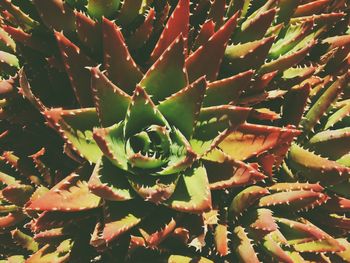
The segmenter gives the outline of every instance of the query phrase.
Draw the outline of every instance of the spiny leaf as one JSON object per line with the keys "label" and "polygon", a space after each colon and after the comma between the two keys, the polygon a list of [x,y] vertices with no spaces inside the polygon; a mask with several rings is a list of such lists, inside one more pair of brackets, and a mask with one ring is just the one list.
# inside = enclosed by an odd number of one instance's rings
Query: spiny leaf
{"label": "spiny leaf", "polygon": [[143,23],[128,39],[129,48],[132,49],[137,49],[142,47],[149,39],[154,28],[153,24],[155,19],[155,12],[153,8],[151,8],[148,13],[148,14]]}
{"label": "spiny leaf", "polygon": [[202,263],[213,263],[213,261],[208,259],[204,257],[191,257],[179,255],[171,255],[168,259],[167,263],[178,263],[176,262],[189,263],[193,262]]}
{"label": "spiny leaf", "polygon": [[[167,120],[164,119],[169,117],[163,112],[161,104],[158,108],[156,107],[147,93],[143,88],[137,86],[132,97],[132,101],[128,108],[126,117],[125,122],[125,130],[124,132],[127,139],[132,135],[133,135],[152,125],[164,126],[168,127]],[[180,103],[181,106],[186,104]],[[166,102],[170,100],[166,100]],[[170,122],[170,118],[168,121]],[[179,112],[176,113],[179,114]]]}
{"label": "spiny leaf", "polygon": [[35,252],[37,251],[39,247],[38,243],[34,241],[32,237],[28,235],[17,229],[13,230],[12,229],[11,233],[13,240],[23,248],[31,252]]}
{"label": "spiny leaf", "polygon": [[193,44],[193,45],[192,49],[195,50],[206,43],[215,32],[215,22],[214,24],[213,20],[207,20],[201,27],[199,32]]}
{"label": "spiny leaf", "polygon": [[249,18],[245,21],[242,24],[239,32],[235,33],[233,40],[235,42],[245,43],[253,41],[258,40],[264,37],[268,28],[269,28],[274,18],[277,11],[276,7],[271,9],[269,10],[251,18],[252,19]]}
{"label": "spiny leaf", "polygon": [[165,203],[175,210],[186,212],[197,213],[211,209],[211,195],[210,190],[208,186],[208,181],[206,171],[203,166],[198,166],[194,165],[194,166],[186,171],[183,176],[179,178],[175,191],[173,194]]}
{"label": "spiny leaf", "polygon": [[314,41],[310,41],[307,45],[294,52],[288,53],[287,54],[282,56],[275,60],[268,62],[262,66],[258,72],[262,74],[270,72],[277,70],[280,71],[285,70],[301,62],[305,57],[308,53],[311,48],[314,44],[315,43]]}
{"label": "spiny leaf", "polygon": [[48,192],[39,198],[35,200],[33,200],[27,208],[28,210],[51,211],[79,211],[92,209],[98,207],[100,202],[100,198],[94,195],[89,191],[87,182],[83,180],[90,176],[91,169],[87,166],[81,168],[64,179],[56,185]]}
{"label": "spiny leaf", "polygon": [[233,216],[233,217],[238,215],[245,211],[246,210],[258,200],[263,196],[269,193],[269,191],[265,188],[258,186],[250,186],[245,189],[237,194],[233,199],[229,208],[229,215]]}
{"label": "spiny leaf", "polygon": [[349,79],[350,74],[346,73],[331,84],[325,91],[318,99],[310,109],[305,116],[305,120],[302,120],[301,124],[306,131],[311,131],[323,115],[331,105],[338,97],[341,93]]}
{"label": "spiny leaf", "polygon": [[75,17],[73,11],[67,3],[61,0],[52,1],[40,0],[32,0],[41,18],[45,25],[51,29],[58,31],[64,31],[65,33],[69,33],[75,29]]}
{"label": "spiny leaf", "polygon": [[188,80],[186,71],[184,67],[185,59],[186,54],[184,49],[185,41],[181,35],[172,42],[172,43],[164,52],[152,66],[145,75],[139,84],[140,86],[144,88],[151,97],[154,103],[158,104],[158,102],[163,100],[167,97],[177,92],[188,85]]}
{"label": "spiny leaf", "polygon": [[203,106],[207,107],[209,106],[213,106],[227,104],[234,104],[240,95],[246,88],[249,84],[254,71],[250,70],[249,71],[243,72],[233,76],[213,82],[209,83],[207,88],[206,95],[203,102]]}
{"label": "spiny leaf", "polygon": [[28,31],[34,28],[38,25],[38,22],[34,20],[29,16],[22,11],[19,7],[13,4],[11,0],[5,0],[0,3],[0,9],[5,10],[16,20],[14,21],[16,25],[21,27],[25,30]]}
{"label": "spiny leaf", "polygon": [[320,181],[323,184],[329,185],[333,185],[341,182],[349,178],[350,173],[350,169],[343,166],[333,161],[323,158],[308,151],[296,144],[292,144],[288,157],[289,163],[292,168],[298,171],[299,174],[311,181],[314,182]]}
{"label": "spiny leaf", "polygon": [[343,129],[331,130],[326,130],[318,133],[312,137],[309,141],[310,148],[315,150],[323,156],[331,158],[334,160],[341,158],[344,155],[350,152],[350,128],[341,128]]}
{"label": "spiny leaf", "polygon": [[224,69],[231,74],[242,72],[248,70],[257,68],[261,66],[264,62],[266,58],[267,54],[273,43],[275,36],[270,36],[272,37],[265,38],[251,42],[245,43],[243,44],[231,45],[226,48],[225,53],[223,65]]}
{"label": "spiny leaf", "polygon": [[293,17],[307,16],[321,13],[327,6],[329,4],[330,0],[318,0],[303,4],[298,6],[294,13]]}
{"label": "spiny leaf", "polygon": [[109,160],[102,156],[102,160],[97,163],[91,176],[88,185],[90,191],[96,195],[108,200],[117,201],[129,200],[135,197],[135,193],[129,188],[131,188],[127,179],[123,171],[121,171],[114,166]]}
{"label": "spiny leaf", "polygon": [[215,229],[214,237],[215,243],[215,247],[218,253],[221,257],[228,255],[230,251],[229,252],[228,241],[229,243],[228,234],[229,234],[228,230],[228,226],[225,224],[218,224]]}
{"label": "spiny leaf", "polygon": [[214,153],[210,153],[208,157],[205,157],[204,165],[207,170],[210,189],[221,189],[241,186],[254,183],[261,180],[265,179],[265,175],[264,175],[255,169],[251,166],[246,164],[243,162],[234,160],[229,157],[224,155],[223,159],[212,161],[213,155],[219,155],[221,151],[215,151]]}
{"label": "spiny leaf", "polygon": [[127,93],[131,94],[135,87],[137,83],[141,80],[143,75],[131,56],[125,43],[125,41],[120,29],[120,28],[111,21],[103,17],[102,22],[103,44],[104,60],[103,65],[107,72],[106,73],[107,77],[115,84]]}
{"label": "spiny leaf", "polygon": [[102,46],[102,35],[101,28],[100,24],[95,21],[83,13],[81,12],[76,11],[75,13],[76,21],[76,28],[77,34],[80,40],[81,41],[94,52],[97,52],[101,50]]}
{"label": "spiny leaf", "polygon": [[197,121],[193,137],[190,141],[190,143],[193,149],[197,154],[204,155],[217,146],[220,141],[221,137],[226,135],[230,130],[234,130],[240,125],[245,122],[248,117],[251,110],[250,108],[232,106],[228,105],[221,106],[217,106],[209,107],[202,108]]}
{"label": "spiny leaf", "polygon": [[234,230],[234,235],[233,246],[240,260],[243,262],[259,263],[260,262],[252,245],[250,242],[250,240],[245,232],[244,228],[240,226],[236,226]]}
{"label": "spiny leaf", "polygon": [[53,245],[47,244],[36,252],[36,253],[30,256],[26,261],[28,263],[35,263],[56,262],[65,262],[69,260],[70,255],[74,242],[69,239],[63,241],[56,247]]}
{"label": "spiny leaf", "polygon": [[189,27],[189,4],[190,6],[189,0],[179,0],[178,3],[170,17],[152,53],[150,58],[151,62],[156,61],[161,55],[168,47],[178,36],[178,35],[182,34],[185,41],[184,46],[185,52],[187,55],[187,42]]}
{"label": "spiny leaf", "polygon": [[97,115],[95,108],[89,108],[74,110],[63,110],[59,108],[57,109],[46,110],[44,114],[50,125],[54,128],[58,130],[63,138],[69,145],[72,149],[82,157],[85,158],[91,162],[96,162],[102,154],[101,150],[98,147],[92,136],[92,131],[94,127],[98,127],[99,123]]}
{"label": "spiny leaf", "polygon": [[311,191],[300,190],[298,191],[283,192],[271,194],[263,197],[259,200],[259,207],[280,206],[284,206],[297,211],[302,209],[306,210],[315,206],[320,205],[328,200],[328,196],[322,193]]}
{"label": "spiny leaf", "polygon": [[107,17],[112,17],[116,12],[119,8],[120,2],[120,0],[88,0],[87,9],[87,10],[92,17],[100,19],[102,16]]}
{"label": "spiny leaf", "polygon": [[91,86],[93,94],[93,98],[96,109],[100,120],[103,127],[107,127],[124,120],[127,110],[131,101],[131,97],[108,80],[106,76],[96,67],[91,68]]}
{"label": "spiny leaf", "polygon": [[297,130],[285,128],[279,128],[270,126],[266,126],[250,124],[242,124],[237,130],[233,131],[218,144],[218,147],[224,152],[234,159],[237,160],[244,160],[253,156],[259,155],[281,144],[288,141],[299,133]]}
{"label": "spiny leaf", "polygon": [[[283,117],[282,119],[284,124],[290,124],[294,125],[298,127],[303,115],[310,92],[311,88],[309,83],[305,83],[304,85],[297,86],[290,89],[286,95],[285,100],[283,107]],[[296,104],[295,101],[299,101]]]}
{"label": "spiny leaf", "polygon": [[93,66],[92,60],[83,53],[80,48],[75,45],[67,38],[61,33],[55,32],[56,39],[58,43],[60,49],[61,55],[65,68],[70,80],[73,89],[77,99],[81,106],[85,107],[93,105],[91,92],[90,88],[90,75],[88,71],[84,68],[88,66]]}
{"label": "spiny leaf", "polygon": [[206,88],[206,84],[205,77],[201,77],[201,78],[194,82],[190,85],[184,88],[178,92],[172,95],[158,105],[159,110],[169,122],[172,126],[173,125],[178,128],[181,132],[186,138],[190,138],[192,135],[197,117],[199,113],[204,96]]}
{"label": "spiny leaf", "polygon": [[115,239],[135,226],[140,223],[143,218],[151,211],[151,207],[149,204],[145,203],[140,204],[140,200],[130,200],[132,201],[118,202],[109,202],[105,204],[104,211],[105,215],[103,225],[96,225],[95,231],[90,242],[92,246],[98,247],[103,245],[107,245]]}
{"label": "spiny leaf", "polygon": [[134,21],[139,13],[140,8],[141,10],[142,2],[144,1],[140,0],[124,0],[121,8],[118,15],[118,24],[125,26],[129,24]]}
{"label": "spiny leaf", "polygon": [[233,32],[236,26],[238,15],[237,13],[229,19],[219,30],[212,35],[210,39],[189,56],[186,60],[186,66],[188,73],[190,82],[191,82],[200,77],[205,75],[209,81],[213,81],[218,77],[219,70],[229,39]]}

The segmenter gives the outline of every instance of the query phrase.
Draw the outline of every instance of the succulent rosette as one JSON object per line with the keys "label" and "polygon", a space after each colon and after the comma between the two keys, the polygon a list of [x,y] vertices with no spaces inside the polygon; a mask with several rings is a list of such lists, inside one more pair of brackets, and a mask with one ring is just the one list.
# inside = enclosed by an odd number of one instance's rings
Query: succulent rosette
{"label": "succulent rosette", "polygon": [[350,226],[349,102],[350,58],[349,4],[344,0],[156,0],[0,0],[0,259],[18,262],[116,262],[209,262],[350,262],[349,230]]}

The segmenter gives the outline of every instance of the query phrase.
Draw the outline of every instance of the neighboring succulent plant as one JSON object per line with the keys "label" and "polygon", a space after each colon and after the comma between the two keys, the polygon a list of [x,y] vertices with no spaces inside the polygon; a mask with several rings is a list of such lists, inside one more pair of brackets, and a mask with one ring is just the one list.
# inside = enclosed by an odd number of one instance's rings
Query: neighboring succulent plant
{"label": "neighboring succulent plant", "polygon": [[31,0],[0,0],[0,72],[3,79],[0,84],[1,105],[0,140],[2,155],[0,172],[0,220],[1,256],[11,262],[113,262],[117,257],[122,262],[193,262],[349,262],[348,224],[350,171],[349,114],[349,10],[345,0],[291,1],[287,0],[251,1],[200,0],[158,1],[124,0]]}

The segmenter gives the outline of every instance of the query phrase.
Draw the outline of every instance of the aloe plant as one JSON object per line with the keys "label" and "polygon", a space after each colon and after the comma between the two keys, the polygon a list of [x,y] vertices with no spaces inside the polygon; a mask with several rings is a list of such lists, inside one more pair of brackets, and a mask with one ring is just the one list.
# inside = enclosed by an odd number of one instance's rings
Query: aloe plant
{"label": "aloe plant", "polygon": [[348,229],[349,137],[348,125],[349,105],[348,79],[349,29],[349,11],[346,1],[319,0],[311,1],[238,1],[210,0],[148,1],[117,0],[18,1],[2,0],[0,4],[1,108],[0,225],[4,230],[1,234],[0,257],[13,262],[110,262],[118,258],[122,262],[193,262],[334,262],[349,261]]}

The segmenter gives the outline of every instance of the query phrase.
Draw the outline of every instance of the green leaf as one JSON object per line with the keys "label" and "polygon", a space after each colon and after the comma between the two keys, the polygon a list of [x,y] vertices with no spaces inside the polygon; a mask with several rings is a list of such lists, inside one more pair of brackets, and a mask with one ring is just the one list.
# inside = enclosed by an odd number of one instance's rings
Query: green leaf
{"label": "green leaf", "polygon": [[124,122],[121,122],[107,128],[103,128],[95,129],[93,133],[93,137],[96,142],[98,146],[106,157],[116,166],[124,170],[128,170],[127,162],[127,158],[125,150],[124,129]]}
{"label": "green leaf", "polygon": [[60,108],[56,109],[46,110],[44,114],[47,120],[51,126],[58,130],[61,135],[66,142],[71,146],[73,150],[77,152],[81,157],[86,159],[91,162],[95,162],[101,157],[102,153],[93,138],[92,132],[94,128],[99,126],[99,122],[95,108],[88,108],[73,110],[63,110]]}
{"label": "green leaf", "polygon": [[91,192],[96,195],[108,200],[117,201],[129,200],[135,197],[135,194],[131,188],[130,183],[129,185],[127,174],[123,171],[119,169],[115,166],[106,158],[102,156],[102,159],[97,163],[91,176],[88,183],[88,186]]}
{"label": "green leaf", "polygon": [[87,9],[88,12],[92,17],[100,19],[102,16],[105,17],[111,17],[116,14],[119,8],[120,2],[120,0],[88,0]]}
{"label": "green leaf", "polygon": [[32,252],[36,252],[38,250],[39,246],[40,245],[36,242],[34,240],[31,236],[27,235],[21,231],[17,229],[11,231],[12,238],[15,242],[15,243],[20,245],[20,246],[28,251]]}
{"label": "green leaf", "polygon": [[211,207],[211,195],[208,182],[206,170],[203,166],[194,165],[190,168],[186,170],[184,174],[180,177],[175,190],[174,194],[164,203],[176,210],[186,212],[197,213],[201,213],[210,209]]}
{"label": "green leaf", "polygon": [[139,84],[140,86],[144,88],[151,97],[154,103],[158,104],[158,102],[177,92],[182,89],[188,85],[188,81],[187,74],[184,67],[185,59],[186,55],[184,49],[184,39],[181,34],[164,52],[152,66],[145,75]]}
{"label": "green leaf", "polygon": [[224,70],[232,74],[233,74],[253,69],[259,68],[265,61],[269,50],[274,41],[275,37],[271,36],[272,37],[264,38],[251,42],[245,43],[243,44],[231,45],[226,48],[224,57],[223,66]]}
{"label": "green leaf", "polygon": [[68,239],[63,241],[56,247],[52,245],[47,244],[26,260],[27,263],[42,263],[55,262],[60,263],[67,262],[69,259],[72,248],[74,243],[72,240]]}
{"label": "green leaf", "polygon": [[234,35],[233,40],[234,42],[245,43],[253,41],[258,40],[264,37],[267,31],[274,19],[277,11],[276,7],[268,10],[257,15],[251,15],[254,17],[250,17],[245,20],[242,24],[239,31]]}
{"label": "green leaf", "polygon": [[206,95],[203,102],[203,106],[207,107],[228,104],[234,104],[237,100],[241,94],[248,86],[253,75],[253,70],[248,70],[248,71],[237,74],[230,77],[213,82],[209,83],[206,91]]}
{"label": "green leaf", "polygon": [[91,68],[91,86],[93,94],[93,98],[96,109],[101,123],[103,127],[110,126],[121,121],[125,119],[126,113],[128,108],[131,101],[131,97],[112,83],[97,67],[93,67],[95,68]]}
{"label": "green leaf", "polygon": [[[125,121],[125,131],[124,129],[125,138],[127,139],[131,136],[146,129],[152,125],[164,126],[169,127],[166,120],[162,115],[159,109],[157,109],[147,93],[144,89],[138,86],[136,88],[132,97],[132,101],[128,109]],[[184,108],[184,104],[179,104],[183,106]]]}
{"label": "green leaf", "polygon": [[350,152],[350,128],[341,128],[343,129],[332,130],[328,130],[320,132],[316,134],[309,140],[309,144],[310,148],[314,150],[323,156],[328,157],[334,160],[336,160],[340,158],[344,155]]}
{"label": "green leaf", "polygon": [[240,214],[246,210],[258,200],[263,196],[269,193],[269,191],[265,188],[258,186],[250,186],[245,189],[237,194],[233,199],[229,208],[229,215],[236,216]]}
{"label": "green leaf", "polygon": [[174,193],[180,174],[174,174],[162,176],[156,177],[158,176],[152,176],[148,174],[142,174],[138,175],[128,174],[127,178],[130,184],[137,193],[144,199],[151,202],[158,204],[162,203],[170,197]]}
{"label": "green leaf", "polygon": [[297,144],[293,144],[290,149],[288,157],[288,162],[291,168],[297,171],[301,175],[312,182],[321,182],[321,184],[329,185],[333,185],[349,179],[350,173],[350,169],[338,163],[319,156],[309,151],[304,149]]}
{"label": "green leaf", "polygon": [[204,96],[206,88],[206,84],[205,77],[202,77],[190,85],[169,97],[158,105],[159,110],[169,122],[170,124],[175,126],[186,138],[190,138],[192,136],[196,120],[199,113]]}
{"label": "green leaf", "polygon": [[250,108],[246,108],[226,105],[222,106],[217,106],[202,108],[197,121],[193,137],[190,141],[190,143],[194,151],[198,154],[203,155],[209,151],[213,148],[220,142],[220,138],[229,132],[229,130],[233,130],[235,129],[244,122],[245,122],[248,117],[251,110]]}
{"label": "green leaf", "polygon": [[338,97],[342,92],[349,80],[349,75],[347,72],[331,84],[326,88],[324,93],[320,96],[307,113],[304,120],[302,120],[301,124],[306,131],[310,131],[314,128],[317,123],[329,108],[331,105]]}

